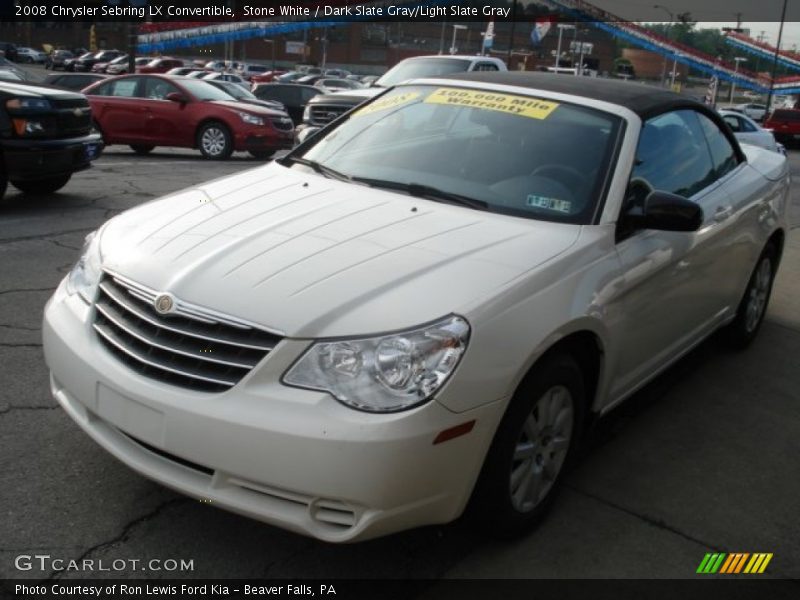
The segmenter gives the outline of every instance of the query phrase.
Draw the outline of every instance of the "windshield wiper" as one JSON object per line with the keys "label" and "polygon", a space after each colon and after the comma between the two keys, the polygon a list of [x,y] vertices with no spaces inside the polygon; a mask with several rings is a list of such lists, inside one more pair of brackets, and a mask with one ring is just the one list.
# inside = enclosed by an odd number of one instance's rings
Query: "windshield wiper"
{"label": "windshield wiper", "polygon": [[383,188],[403,191],[413,196],[456,205],[469,207],[478,210],[488,210],[489,206],[487,202],[446,191],[428,185],[416,183],[405,183],[385,180],[357,177],[352,177],[353,181],[365,184],[372,187]]}
{"label": "windshield wiper", "polygon": [[297,157],[287,157],[279,160],[280,163],[285,165],[289,162],[300,164],[309,167],[316,172],[326,177],[344,181],[352,181],[351,177],[316,161]]}

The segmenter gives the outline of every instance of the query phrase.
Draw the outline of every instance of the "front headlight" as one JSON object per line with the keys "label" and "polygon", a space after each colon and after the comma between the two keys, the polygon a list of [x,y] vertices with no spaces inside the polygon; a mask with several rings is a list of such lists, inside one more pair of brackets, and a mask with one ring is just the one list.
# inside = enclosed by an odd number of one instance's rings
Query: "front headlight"
{"label": "front headlight", "polygon": [[86,302],[91,304],[94,299],[98,284],[102,274],[101,267],[101,258],[99,248],[99,237],[96,231],[87,235],[84,244],[80,257],[67,278],[66,290],[68,294],[79,293]]}
{"label": "front headlight", "polygon": [[264,121],[262,118],[249,113],[243,112],[239,112],[241,119],[246,123],[256,125],[260,125],[258,126],[264,125]]}
{"label": "front headlight", "polygon": [[302,117],[302,121],[306,123],[310,123],[311,121],[311,107],[310,105],[306,105],[305,109],[304,109]]}
{"label": "front headlight", "polygon": [[51,108],[50,102],[46,99],[40,98],[32,98],[17,98],[11,99],[6,102],[6,107],[11,110],[17,110],[21,109],[26,110],[47,110]]}
{"label": "front headlight", "polygon": [[285,374],[283,381],[287,385],[330,392],[337,400],[353,408],[371,412],[391,412],[409,409],[430,399],[454,371],[466,349],[470,330],[468,323],[462,317],[450,316],[436,323],[413,330],[370,338],[321,341],[314,344]]}

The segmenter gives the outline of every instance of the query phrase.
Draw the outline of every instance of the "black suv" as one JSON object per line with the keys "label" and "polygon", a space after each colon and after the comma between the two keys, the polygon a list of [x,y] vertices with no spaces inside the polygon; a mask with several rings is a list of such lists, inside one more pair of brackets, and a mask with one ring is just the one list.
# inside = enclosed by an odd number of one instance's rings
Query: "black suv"
{"label": "black suv", "polygon": [[57,191],[67,183],[74,172],[88,168],[104,147],[100,134],[92,133],[91,109],[84,95],[49,88],[0,81],[0,199],[9,181],[22,192],[33,194],[45,194]]}

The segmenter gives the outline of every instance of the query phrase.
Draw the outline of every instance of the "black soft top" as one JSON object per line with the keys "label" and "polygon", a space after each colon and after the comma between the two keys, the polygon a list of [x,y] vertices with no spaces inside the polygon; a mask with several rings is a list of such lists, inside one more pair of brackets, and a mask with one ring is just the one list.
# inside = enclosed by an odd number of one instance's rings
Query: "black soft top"
{"label": "black soft top", "polygon": [[590,98],[626,107],[644,119],[668,110],[684,107],[699,109],[707,114],[712,112],[701,103],[691,98],[673,92],[634,82],[598,78],[582,77],[540,72],[483,72],[456,73],[441,78],[446,79],[514,86]]}

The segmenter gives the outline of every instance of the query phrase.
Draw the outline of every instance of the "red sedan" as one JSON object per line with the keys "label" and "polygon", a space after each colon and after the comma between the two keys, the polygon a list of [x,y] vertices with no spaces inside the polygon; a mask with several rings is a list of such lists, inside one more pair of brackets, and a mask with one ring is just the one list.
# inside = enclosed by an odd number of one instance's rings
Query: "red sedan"
{"label": "red sedan", "polygon": [[156,146],[198,148],[204,157],[211,159],[226,159],[234,151],[247,151],[257,158],[268,158],[278,150],[292,147],[294,140],[293,122],[284,112],[239,102],[221,90],[206,82],[189,78],[178,78],[159,75],[129,75],[104,80],[83,90],[90,102],[95,125],[103,136],[106,146],[113,144],[128,144],[138,154],[147,154]]}

